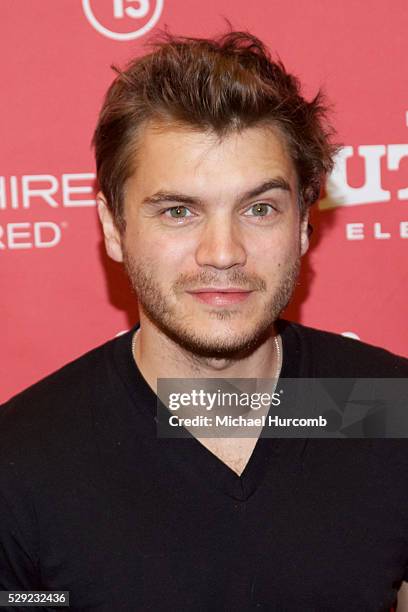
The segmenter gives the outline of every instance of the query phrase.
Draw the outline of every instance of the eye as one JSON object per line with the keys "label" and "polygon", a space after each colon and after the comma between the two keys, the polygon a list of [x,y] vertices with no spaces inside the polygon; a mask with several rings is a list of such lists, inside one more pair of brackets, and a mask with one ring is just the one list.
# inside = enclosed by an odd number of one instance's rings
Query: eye
{"label": "eye", "polygon": [[[276,209],[270,204],[260,202],[262,203],[257,203],[252,206],[248,210],[245,214],[246,216],[250,216],[261,217],[270,216]],[[247,213],[252,212],[252,215]]]}
{"label": "eye", "polygon": [[[189,210],[189,209],[184,206],[178,206],[176,207],[172,207],[167,209],[163,211],[163,215],[164,213],[166,217],[169,217],[173,219],[180,219],[184,218],[188,216],[192,216],[190,211]],[[171,214],[166,214],[169,213]],[[186,214],[189,213],[191,214]]]}

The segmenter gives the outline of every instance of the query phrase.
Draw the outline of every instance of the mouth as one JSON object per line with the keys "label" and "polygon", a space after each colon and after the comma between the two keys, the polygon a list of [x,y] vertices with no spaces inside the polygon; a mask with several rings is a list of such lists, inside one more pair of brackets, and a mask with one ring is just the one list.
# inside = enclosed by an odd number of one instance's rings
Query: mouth
{"label": "mouth", "polygon": [[195,299],[200,302],[214,306],[226,306],[244,302],[253,292],[250,290],[244,290],[240,288],[203,288],[188,292]]}

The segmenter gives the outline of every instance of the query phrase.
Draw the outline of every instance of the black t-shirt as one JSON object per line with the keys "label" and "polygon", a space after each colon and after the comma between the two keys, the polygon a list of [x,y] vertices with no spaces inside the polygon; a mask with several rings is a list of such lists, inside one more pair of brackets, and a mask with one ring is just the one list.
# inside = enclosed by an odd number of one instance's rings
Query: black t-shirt
{"label": "black t-shirt", "polygon": [[[95,349],[8,401],[0,410],[0,590],[70,590],[70,609],[104,611],[245,611],[250,610],[291,611],[390,611],[402,580],[408,580],[408,441],[401,439],[322,439],[260,438],[240,477],[195,439],[158,439],[155,425],[156,397],[131,359],[131,331]],[[280,321],[283,349],[282,377],[408,377],[408,362],[385,351],[347,338]]]}

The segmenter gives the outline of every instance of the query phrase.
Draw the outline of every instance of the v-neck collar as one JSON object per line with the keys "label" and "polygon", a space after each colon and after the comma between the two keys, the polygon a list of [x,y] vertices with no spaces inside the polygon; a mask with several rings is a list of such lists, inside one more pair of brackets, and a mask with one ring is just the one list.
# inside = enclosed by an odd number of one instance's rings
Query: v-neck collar
{"label": "v-neck collar", "polygon": [[[236,500],[245,501],[255,492],[272,462],[276,461],[281,452],[290,450],[291,460],[295,460],[296,456],[301,453],[306,442],[304,439],[267,438],[262,436],[258,439],[253,451],[241,475],[239,475],[208,449],[186,430],[186,437],[169,439],[157,438],[157,448],[169,462],[175,461],[194,477],[198,477]],[[133,358],[131,346],[133,335],[140,325],[136,324],[131,330],[118,338],[114,345],[114,359],[117,371],[125,385],[139,417],[142,415],[150,421],[152,435],[156,435],[156,421],[157,397],[142,375]],[[282,340],[282,367],[279,381],[285,378],[307,377],[305,356],[301,345],[300,338],[295,325],[280,319],[276,324]]]}

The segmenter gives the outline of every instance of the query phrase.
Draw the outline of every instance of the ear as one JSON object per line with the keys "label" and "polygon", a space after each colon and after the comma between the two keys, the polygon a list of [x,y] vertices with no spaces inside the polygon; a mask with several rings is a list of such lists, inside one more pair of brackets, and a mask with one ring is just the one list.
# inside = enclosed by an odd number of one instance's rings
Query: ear
{"label": "ear", "polygon": [[309,245],[309,232],[308,228],[309,216],[309,210],[306,210],[301,219],[300,226],[300,245],[301,257],[308,251]]}
{"label": "ear", "polygon": [[106,251],[109,257],[117,262],[123,262],[123,257],[120,233],[114,222],[113,216],[108,207],[105,196],[100,192],[99,192],[96,199],[99,218],[103,228],[104,238]]}

